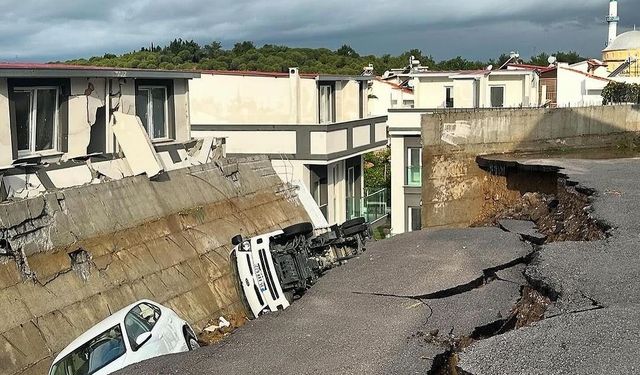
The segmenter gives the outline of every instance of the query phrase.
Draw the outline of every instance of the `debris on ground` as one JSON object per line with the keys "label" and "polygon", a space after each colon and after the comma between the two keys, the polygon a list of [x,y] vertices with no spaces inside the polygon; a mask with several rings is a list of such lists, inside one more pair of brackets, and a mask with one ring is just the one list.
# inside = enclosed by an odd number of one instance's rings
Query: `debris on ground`
{"label": "debris on ground", "polygon": [[238,314],[231,314],[228,318],[222,317],[212,320],[206,324],[204,329],[198,336],[198,341],[204,345],[212,345],[218,343],[237,329],[245,325],[248,320],[244,315]]}

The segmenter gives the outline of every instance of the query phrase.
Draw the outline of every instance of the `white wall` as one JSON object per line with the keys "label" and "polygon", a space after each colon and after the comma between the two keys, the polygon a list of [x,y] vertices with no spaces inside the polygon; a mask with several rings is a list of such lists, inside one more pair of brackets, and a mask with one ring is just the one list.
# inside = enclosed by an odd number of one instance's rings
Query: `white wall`
{"label": "white wall", "polygon": [[7,79],[3,78],[0,81],[0,167],[11,165],[13,161],[13,153],[11,132],[9,108]]}
{"label": "white wall", "polygon": [[[537,106],[538,98],[539,80],[536,74],[532,72],[525,74],[514,75],[513,73],[503,73],[496,71],[488,75],[465,76],[457,77],[453,74],[448,76],[420,76],[415,79],[416,108],[444,108],[446,104],[446,87],[453,87],[454,108],[473,108],[477,104],[481,107],[490,107],[490,86],[503,86],[505,90],[504,107]],[[476,91],[475,85],[479,86]]]}
{"label": "white wall", "polygon": [[[368,90],[368,95],[373,96],[367,99],[368,107],[368,112],[369,116],[380,116],[387,115],[388,109],[399,108],[411,108],[414,104],[414,94],[405,91],[387,83],[376,80],[373,80]],[[405,101],[411,102],[411,104],[405,104]]]}
{"label": "white wall", "polygon": [[291,77],[271,77],[228,75],[219,75],[204,73],[200,77],[189,81],[191,118],[193,124],[290,124],[301,123],[310,124],[317,123],[317,85],[315,80],[300,78],[296,75]]}
{"label": "white wall", "polygon": [[608,81],[603,80],[586,76],[583,74],[559,67],[557,71],[557,101],[558,107],[571,107],[597,105],[602,105],[603,99],[601,95],[602,89],[607,85]]}
{"label": "white wall", "polygon": [[[330,224],[341,223],[346,221],[346,194],[345,161],[338,161],[327,166],[328,178],[328,220]],[[337,175],[334,178],[334,167]]]}
{"label": "white wall", "polygon": [[406,227],[405,216],[405,193],[404,195],[405,172],[404,155],[405,151],[404,136],[391,136],[390,140],[391,154],[391,233],[394,235],[404,233]]}

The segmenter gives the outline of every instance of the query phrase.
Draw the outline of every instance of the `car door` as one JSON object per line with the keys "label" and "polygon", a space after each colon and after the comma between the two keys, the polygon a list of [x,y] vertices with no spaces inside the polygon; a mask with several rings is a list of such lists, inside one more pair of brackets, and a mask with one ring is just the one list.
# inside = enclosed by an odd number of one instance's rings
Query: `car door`
{"label": "car door", "polygon": [[[138,362],[150,358],[169,353],[169,349],[167,343],[163,330],[159,329],[159,322],[162,318],[161,312],[158,308],[147,303],[141,303],[130,310],[124,318],[124,324],[127,338],[131,348],[130,363]],[[151,337],[146,342],[141,345],[136,344],[137,338],[146,333],[151,333]]]}

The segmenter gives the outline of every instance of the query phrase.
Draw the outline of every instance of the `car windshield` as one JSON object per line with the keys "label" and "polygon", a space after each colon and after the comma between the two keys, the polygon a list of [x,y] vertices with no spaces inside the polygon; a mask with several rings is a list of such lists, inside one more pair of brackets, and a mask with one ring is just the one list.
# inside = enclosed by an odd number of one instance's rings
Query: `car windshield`
{"label": "car windshield", "polygon": [[126,351],[121,329],[120,325],[116,325],[101,334],[90,340],[53,365],[50,375],[89,375],[99,370],[123,355]]}

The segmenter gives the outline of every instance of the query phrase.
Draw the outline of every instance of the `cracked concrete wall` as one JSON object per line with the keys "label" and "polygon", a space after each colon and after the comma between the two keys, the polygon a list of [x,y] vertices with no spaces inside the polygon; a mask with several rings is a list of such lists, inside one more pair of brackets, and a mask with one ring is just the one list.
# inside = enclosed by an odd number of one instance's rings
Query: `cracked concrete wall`
{"label": "cracked concrete wall", "polygon": [[[640,130],[640,106],[627,105],[623,106],[605,106],[574,108],[536,109],[481,110],[422,115],[423,160],[422,213],[422,224],[424,228],[444,227],[465,227],[475,222],[481,214],[484,199],[502,199],[498,197],[486,197],[490,190],[486,188],[499,177],[493,177],[479,168],[474,158],[479,155],[521,152],[561,151],[610,147]],[[447,137],[446,125],[457,124],[457,128],[469,127]],[[443,138],[455,144],[446,143]]]}
{"label": "cracked concrete wall", "polygon": [[[227,314],[245,313],[237,292],[233,272],[229,263],[230,239],[234,234],[253,235],[309,219],[296,198],[288,195],[266,157],[238,159],[238,172],[224,176],[219,165],[210,164],[168,172],[161,180],[151,181],[143,176],[65,190],[32,199],[0,204],[0,237],[8,238],[16,254],[15,259],[0,255],[0,360],[0,374],[44,374],[57,353],[81,333],[113,312],[139,299],[148,298],[171,307],[199,330],[211,320]],[[235,164],[235,160],[223,160],[221,166]]]}

